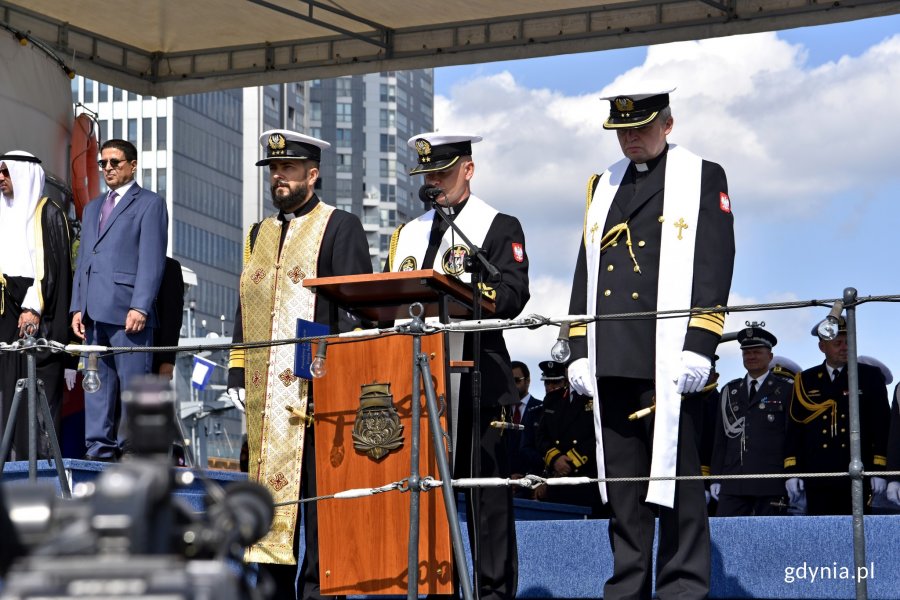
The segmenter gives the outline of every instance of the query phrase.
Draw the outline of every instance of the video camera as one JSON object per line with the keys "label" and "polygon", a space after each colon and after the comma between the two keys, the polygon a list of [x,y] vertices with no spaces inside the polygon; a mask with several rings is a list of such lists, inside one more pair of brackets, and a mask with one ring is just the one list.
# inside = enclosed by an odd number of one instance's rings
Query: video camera
{"label": "video camera", "polygon": [[[28,555],[15,562],[6,579],[0,599],[53,598],[94,598],[187,600],[261,598],[259,590],[249,585],[241,558],[244,549],[265,535],[271,526],[274,509],[268,490],[252,482],[236,482],[225,488],[189,470],[170,468],[168,455],[175,432],[174,395],[163,380],[146,377],[122,395],[133,454],[101,473],[95,482],[78,484],[75,489],[76,500],[57,499],[55,486],[17,484],[4,486],[9,516]],[[186,500],[172,496],[172,492],[200,480],[204,487],[203,511],[198,514]]]}

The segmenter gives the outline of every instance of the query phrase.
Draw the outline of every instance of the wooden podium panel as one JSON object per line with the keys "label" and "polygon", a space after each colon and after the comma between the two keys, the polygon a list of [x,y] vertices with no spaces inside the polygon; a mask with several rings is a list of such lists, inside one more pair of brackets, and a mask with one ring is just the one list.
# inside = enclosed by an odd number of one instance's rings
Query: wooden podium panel
{"label": "wooden podium panel", "polygon": [[[412,336],[390,336],[369,340],[329,344],[327,356],[327,374],[314,382],[317,478],[317,495],[326,495],[349,489],[377,487],[407,478],[410,472],[411,440]],[[409,514],[410,492],[392,491],[362,498],[325,500],[318,503],[320,572],[321,592],[327,595],[406,595],[407,585]],[[420,494],[420,523],[418,585],[418,594],[448,594],[452,592],[452,551],[448,522],[441,489]],[[361,385],[389,382],[394,405],[402,425],[402,445],[378,460],[354,448],[353,429],[360,405]],[[429,356],[433,382],[440,407],[446,402],[445,357],[442,333],[422,337],[422,352]],[[420,394],[420,474],[439,478],[432,437],[425,408],[424,395]],[[441,418],[446,432],[446,418]]]}
{"label": "wooden podium panel", "polygon": [[[472,297],[471,286],[456,279],[429,269],[412,271],[365,274],[309,279],[305,280],[303,285],[362,318],[378,322],[391,321],[410,318],[408,310],[411,303],[418,302],[423,304],[425,311],[422,318],[439,316],[440,300],[446,299],[449,318],[471,318]],[[482,315],[489,316],[495,312],[495,303],[482,296]]]}

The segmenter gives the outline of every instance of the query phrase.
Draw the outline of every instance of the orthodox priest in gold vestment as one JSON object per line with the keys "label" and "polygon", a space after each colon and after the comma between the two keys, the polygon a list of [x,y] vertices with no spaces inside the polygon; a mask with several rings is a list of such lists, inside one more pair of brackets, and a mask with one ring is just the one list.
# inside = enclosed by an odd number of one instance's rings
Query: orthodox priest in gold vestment
{"label": "orthodox priest in gold vestment", "polygon": [[[330,143],[288,130],[269,130],[259,138],[266,156],[255,164],[268,167],[273,203],[279,212],[251,226],[244,248],[244,266],[240,280],[240,301],[235,319],[235,343],[294,338],[298,318],[329,325],[333,332],[353,329],[353,318],[339,310],[338,322],[329,322],[330,303],[302,285],[305,279],[373,272],[366,237],[358,217],[323,203],[314,192],[322,150],[330,148]],[[228,380],[229,394],[237,405],[246,404],[249,457],[249,479],[268,487],[277,504],[315,495],[314,429],[287,409],[312,415],[313,403],[310,381],[294,376],[294,346],[285,345],[231,351]],[[275,598],[320,598],[316,505],[312,503],[304,505],[305,551],[301,569],[300,595],[296,588],[300,508],[295,503],[277,507],[270,533],[247,550],[247,560],[261,564],[261,571],[275,579]]]}

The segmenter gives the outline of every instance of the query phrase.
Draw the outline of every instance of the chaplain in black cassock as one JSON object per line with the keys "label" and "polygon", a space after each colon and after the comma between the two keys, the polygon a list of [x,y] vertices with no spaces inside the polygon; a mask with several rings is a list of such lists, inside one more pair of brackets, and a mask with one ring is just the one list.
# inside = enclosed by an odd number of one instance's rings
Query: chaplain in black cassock
{"label": "chaplain in black cassock", "polygon": [[[11,151],[0,156],[0,273],[0,293],[0,341],[11,343],[21,338],[26,330],[33,328],[33,336],[65,343],[69,341],[68,316],[72,277],[70,231],[67,218],[60,204],[43,196],[45,174],[38,158],[27,152]],[[64,364],[69,360],[66,355],[42,350],[37,355],[37,377],[43,384],[58,438],[60,433],[60,409],[62,401]],[[23,353],[0,352],[0,391],[3,408],[2,419],[4,428],[8,422],[17,380],[27,377],[27,360]],[[27,460],[28,446],[27,397],[23,391],[16,420],[16,430],[13,447],[16,460]],[[48,424],[41,422],[38,450],[41,456],[49,456],[48,439],[45,432]]]}
{"label": "chaplain in black cassock", "polygon": [[[703,404],[691,395],[703,390],[712,372],[714,353],[724,328],[724,313],[716,308],[727,305],[734,260],[733,220],[725,173],[722,167],[667,141],[674,124],[669,103],[670,88],[609,96],[610,112],[603,128],[615,131],[625,158],[589,180],[586,213],[573,284],[569,313],[605,315],[609,318],[572,330],[573,361],[567,370],[573,391],[593,397],[599,477],[701,475],[699,438]],[[703,482],[661,479],[649,482],[600,484],[600,493],[611,509],[609,533],[614,556],[614,571],[604,587],[604,598],[651,598],[654,517],[659,516],[659,541],[656,564],[656,590],[659,597],[706,598],[710,588],[710,542]],[[632,313],[679,311],[704,308],[688,317],[645,318]],[[654,415],[629,421],[630,413],[654,406]]]}

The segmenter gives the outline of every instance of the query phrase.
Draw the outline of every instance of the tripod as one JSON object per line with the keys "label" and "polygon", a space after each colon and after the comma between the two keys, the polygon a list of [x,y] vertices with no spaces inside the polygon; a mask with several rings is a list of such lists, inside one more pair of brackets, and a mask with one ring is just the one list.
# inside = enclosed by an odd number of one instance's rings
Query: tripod
{"label": "tripod", "polygon": [[418,596],[417,583],[415,575],[418,571],[419,515],[420,495],[422,484],[419,471],[420,425],[419,380],[422,379],[430,430],[432,435],[439,474],[442,482],[442,492],[449,523],[452,547],[457,565],[457,577],[461,586],[464,600],[473,600],[473,594],[465,557],[453,490],[448,458],[444,443],[428,356],[421,351],[421,337],[424,333],[423,307],[419,302],[410,305],[410,331],[413,336],[413,368],[411,414],[411,467],[409,480],[410,500],[410,521],[408,551],[408,600],[415,600]]}
{"label": "tripod", "polygon": [[27,391],[28,429],[28,441],[29,481],[37,481],[38,410],[40,410],[46,427],[50,448],[64,498],[70,497],[70,490],[63,466],[61,453],[43,383],[37,379],[35,354],[40,350],[47,347],[46,339],[36,340],[28,331],[21,342],[15,343],[26,353],[27,369],[27,377],[17,381],[8,419],[0,446],[0,476],[1,478],[12,443],[16,421],[23,393]]}

